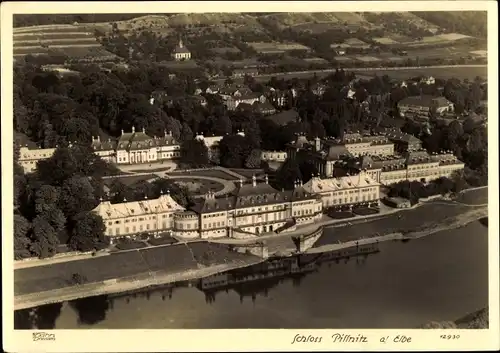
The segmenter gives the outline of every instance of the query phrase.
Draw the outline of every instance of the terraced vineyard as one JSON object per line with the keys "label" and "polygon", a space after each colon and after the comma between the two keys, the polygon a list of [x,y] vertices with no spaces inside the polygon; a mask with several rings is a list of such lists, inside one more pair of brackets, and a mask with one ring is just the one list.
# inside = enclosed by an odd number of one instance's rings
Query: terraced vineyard
{"label": "terraced vineyard", "polygon": [[23,57],[27,55],[34,55],[32,56],[44,55],[65,56],[70,61],[88,61],[95,62],[112,61],[117,58],[114,54],[107,51],[96,39],[92,31],[83,26],[71,25],[49,25],[45,26],[38,26],[19,28],[14,28],[13,41],[13,49],[15,58]]}

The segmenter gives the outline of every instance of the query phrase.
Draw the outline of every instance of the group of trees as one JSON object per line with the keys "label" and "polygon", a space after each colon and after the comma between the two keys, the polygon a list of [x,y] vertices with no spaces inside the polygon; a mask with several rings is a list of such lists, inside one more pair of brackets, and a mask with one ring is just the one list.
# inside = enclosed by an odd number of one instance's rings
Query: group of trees
{"label": "group of trees", "polygon": [[[57,252],[59,245],[68,245],[70,249],[84,251],[103,248],[107,245],[104,235],[105,227],[101,217],[90,211],[98,205],[98,200],[104,196],[102,177],[114,172],[113,168],[93,153],[89,146],[75,145],[70,147],[66,146],[59,147],[51,158],[39,161],[37,171],[26,175],[17,164],[14,169],[14,204],[15,208],[14,223],[14,253],[16,259],[34,256],[42,258],[53,256]],[[19,158],[15,156],[15,164]]]}
{"label": "group of trees", "polygon": [[438,153],[442,151],[451,151],[457,158],[465,163],[464,177],[468,184],[475,186],[487,185],[488,181],[488,144],[487,127],[474,121],[472,118],[468,118],[462,123],[457,120],[451,122],[449,125],[437,123],[432,125],[432,135],[422,135],[421,126],[408,122],[401,130],[421,137],[424,147],[431,153]]}
{"label": "group of trees", "polygon": [[467,185],[466,183],[460,175],[456,175],[452,179],[444,177],[439,178],[426,184],[421,181],[403,181],[391,185],[390,190],[388,195],[391,197],[401,197],[409,199],[412,204],[417,204],[420,198],[425,198],[436,195],[445,195],[451,192],[459,192],[464,189]]}
{"label": "group of trees", "polygon": [[152,182],[144,181],[139,181],[130,185],[126,185],[118,179],[114,179],[109,186],[109,201],[112,203],[120,203],[126,201],[138,201],[146,199],[144,198],[153,199],[159,198],[163,194],[169,194],[175,201],[184,207],[190,206],[193,202],[193,200],[187,188],[180,186],[171,180],[162,178],[158,178]]}

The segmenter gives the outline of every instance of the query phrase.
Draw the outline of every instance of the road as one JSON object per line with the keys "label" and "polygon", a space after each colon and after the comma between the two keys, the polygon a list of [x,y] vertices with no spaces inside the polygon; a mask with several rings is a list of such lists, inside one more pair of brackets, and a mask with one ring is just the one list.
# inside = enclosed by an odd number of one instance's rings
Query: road
{"label": "road", "polygon": [[[374,75],[379,71],[392,71],[396,72],[400,71],[404,71],[434,69],[466,68],[487,68],[487,65],[483,64],[478,64],[476,65],[446,65],[432,66],[410,67],[388,67],[366,68],[341,68],[346,71],[361,72],[373,72]],[[338,68],[331,68],[333,69],[315,70],[290,72],[266,74],[255,76],[256,81],[261,81],[268,80],[273,77],[289,79],[295,77],[299,78],[303,77],[304,78],[316,74],[319,76],[325,76],[336,71]],[[212,80],[215,82],[224,82],[227,78]],[[241,81],[244,79],[234,79],[234,81]]]}

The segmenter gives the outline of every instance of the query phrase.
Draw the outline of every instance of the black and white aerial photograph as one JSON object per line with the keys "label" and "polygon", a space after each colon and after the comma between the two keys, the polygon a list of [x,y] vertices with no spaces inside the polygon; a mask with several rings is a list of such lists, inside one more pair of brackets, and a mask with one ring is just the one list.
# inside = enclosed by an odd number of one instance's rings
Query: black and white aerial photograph
{"label": "black and white aerial photograph", "polygon": [[13,213],[14,329],[43,331],[77,329],[489,329],[488,178],[488,11],[433,11],[373,12],[374,8],[353,12],[312,12],[267,12],[171,12],[166,4],[164,13],[144,13],[148,9],[137,7],[138,13],[59,13],[13,14]]}

